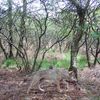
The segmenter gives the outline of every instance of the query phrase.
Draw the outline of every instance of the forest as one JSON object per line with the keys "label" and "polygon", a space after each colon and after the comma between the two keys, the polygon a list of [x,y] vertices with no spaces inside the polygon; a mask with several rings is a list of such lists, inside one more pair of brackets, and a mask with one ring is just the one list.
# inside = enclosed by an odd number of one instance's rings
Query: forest
{"label": "forest", "polygon": [[100,0],[0,0],[0,100],[100,100]]}

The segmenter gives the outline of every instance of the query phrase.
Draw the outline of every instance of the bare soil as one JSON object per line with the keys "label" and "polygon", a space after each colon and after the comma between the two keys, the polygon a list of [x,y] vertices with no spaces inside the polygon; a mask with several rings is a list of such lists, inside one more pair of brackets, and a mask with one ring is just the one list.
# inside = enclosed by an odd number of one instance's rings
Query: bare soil
{"label": "bare soil", "polygon": [[32,79],[32,76],[26,75],[24,73],[24,75],[16,70],[14,70],[0,69],[0,100],[100,100],[100,68],[98,67],[92,70],[87,68],[82,71],[79,71],[79,83],[78,87],[80,88],[76,88],[73,83],[70,83],[70,89],[68,92],[66,85],[61,80],[61,84],[62,91],[61,93],[57,91],[56,86],[52,84],[53,85],[49,86],[46,84],[44,84],[43,88],[47,91],[43,92],[42,92],[37,89],[31,89],[30,93],[28,94],[26,93],[30,83]]}

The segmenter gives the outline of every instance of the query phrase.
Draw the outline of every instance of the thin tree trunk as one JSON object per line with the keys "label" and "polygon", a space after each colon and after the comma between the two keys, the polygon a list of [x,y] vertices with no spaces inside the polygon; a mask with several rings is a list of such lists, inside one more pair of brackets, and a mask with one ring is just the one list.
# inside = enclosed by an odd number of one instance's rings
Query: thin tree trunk
{"label": "thin tree trunk", "polygon": [[25,34],[26,36],[26,32],[25,21],[27,9],[27,0],[23,0],[23,11],[21,17],[20,29],[19,42],[18,47],[19,51],[18,49],[16,53],[16,58],[19,54],[20,57],[20,53],[19,50],[21,50],[23,53],[24,54],[22,59],[24,63],[24,69],[26,72],[30,71],[30,68],[28,59],[26,51],[24,48],[24,43],[23,45],[24,38],[26,38]]}
{"label": "thin tree trunk", "polygon": [[[20,34],[19,39],[20,37],[18,47],[20,49],[24,48],[23,47],[23,42],[26,32],[25,22],[26,12],[27,4],[26,0],[23,0],[23,10],[21,18],[20,30]],[[16,57],[18,56],[18,52],[17,50]]]}
{"label": "thin tree trunk", "polygon": [[[8,0],[8,21],[9,33],[9,40],[11,43],[13,43],[13,35],[12,37],[13,33],[12,28],[12,22],[13,24],[12,20],[13,22],[12,17],[12,0]],[[9,42],[9,58],[13,58],[13,49],[12,51],[13,47],[12,44],[11,45]]]}
{"label": "thin tree trunk", "polygon": [[89,50],[87,41],[88,37],[87,39],[87,34],[85,34],[85,39],[86,51],[86,56],[89,69],[91,67],[89,54]]}
{"label": "thin tree trunk", "polygon": [[8,58],[8,55],[3,45],[2,46],[2,42],[0,38],[0,46],[3,52],[6,59]]}
{"label": "thin tree trunk", "polygon": [[38,46],[36,50],[36,55],[35,53],[34,61],[32,67],[32,72],[37,70],[38,68],[36,70],[36,65],[38,56],[41,48],[41,45],[42,37],[46,34],[47,28],[48,14],[45,2],[43,1],[40,2],[43,4],[43,5],[45,9],[46,16],[44,20],[44,29],[43,27],[40,20],[37,20],[40,25],[40,31],[41,33],[39,37],[38,38]]}
{"label": "thin tree trunk", "polygon": [[[73,36],[74,34],[72,43],[71,48],[71,59],[70,66],[69,70],[73,70],[75,74],[76,75],[77,75],[76,71],[77,73],[76,68],[77,70],[77,56],[79,49],[78,51],[79,47],[79,42],[81,39],[84,33],[84,25],[85,19],[84,21],[86,13],[86,12],[91,0],[87,0],[87,1],[84,8],[82,7],[80,2],[75,0],[69,0],[72,4],[73,5],[75,6],[77,10],[77,14],[79,18],[78,17],[79,21],[79,25],[77,26],[79,26],[76,33],[73,34]],[[77,79],[77,76],[76,77]]]}
{"label": "thin tree trunk", "polygon": [[99,49],[100,41],[98,37],[96,47],[95,59],[94,60],[93,66],[95,66],[97,61],[98,55],[100,52],[99,53],[100,47]]}
{"label": "thin tree trunk", "polygon": [[73,70],[72,71],[76,74],[75,75],[77,79],[77,56],[79,48],[79,42],[81,39],[84,33],[83,28],[84,30],[84,18],[85,14],[84,9],[79,8],[77,11],[79,18],[79,26],[77,30],[79,30],[77,32],[73,34],[73,38],[71,48],[71,58],[69,71]]}

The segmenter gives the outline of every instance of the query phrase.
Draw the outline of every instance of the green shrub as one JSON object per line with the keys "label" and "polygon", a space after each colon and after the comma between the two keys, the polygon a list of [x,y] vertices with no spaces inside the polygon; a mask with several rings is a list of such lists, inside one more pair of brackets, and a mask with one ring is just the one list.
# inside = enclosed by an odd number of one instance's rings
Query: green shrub
{"label": "green shrub", "polygon": [[[45,59],[44,58],[42,65],[41,64],[41,69],[47,69],[50,65],[49,61]],[[40,63],[40,61],[37,62]]]}
{"label": "green shrub", "polygon": [[[44,60],[42,64],[42,67],[40,68],[46,69],[50,66],[53,66],[61,68],[61,67],[68,68],[69,68],[70,64],[70,52],[67,52],[64,57],[64,58],[60,60],[52,59],[54,60],[49,60],[49,61],[45,59]],[[82,69],[86,66],[87,62],[86,57],[84,55],[78,54],[77,58],[78,62],[78,68]],[[40,62],[39,60],[38,63]]]}
{"label": "green shrub", "polygon": [[16,68],[18,66],[16,65],[20,63],[18,62],[14,59],[7,59],[6,61],[5,59],[2,65],[2,67],[7,68]]}
{"label": "green shrub", "polygon": [[78,54],[77,58],[78,60],[78,68],[83,69],[87,64],[87,60],[85,56],[84,55]]}
{"label": "green shrub", "polygon": [[16,63],[17,62],[13,59],[8,59],[4,61],[3,64],[8,67],[11,65],[15,65]]}
{"label": "green shrub", "polygon": [[61,67],[68,68],[70,63],[68,62],[70,61],[64,59],[62,60],[57,61],[56,65],[54,66],[58,67]]}

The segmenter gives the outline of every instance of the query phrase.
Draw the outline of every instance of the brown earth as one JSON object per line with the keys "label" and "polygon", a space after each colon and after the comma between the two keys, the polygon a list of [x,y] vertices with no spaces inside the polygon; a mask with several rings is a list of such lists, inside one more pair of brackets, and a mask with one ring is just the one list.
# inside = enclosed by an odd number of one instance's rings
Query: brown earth
{"label": "brown earth", "polygon": [[82,71],[79,71],[79,83],[78,87],[80,87],[80,90],[79,88],[77,89],[75,88],[73,83],[70,83],[70,89],[68,92],[66,86],[61,80],[61,84],[60,84],[63,91],[60,94],[57,90],[55,85],[47,86],[49,85],[44,84],[43,88],[47,91],[46,92],[42,92],[37,89],[31,89],[30,93],[28,94],[26,93],[32,78],[32,76],[26,75],[25,74],[23,75],[22,73],[15,70],[12,70],[0,69],[0,100],[100,100],[100,68],[98,67],[94,68],[96,69],[91,69],[91,70],[87,68]]}

